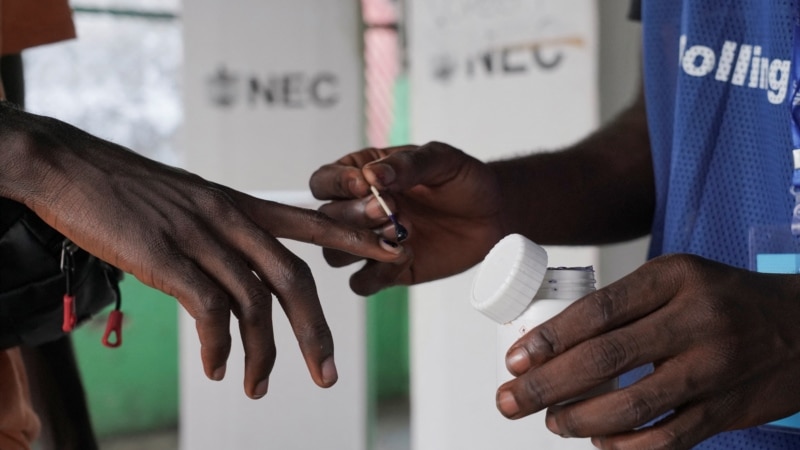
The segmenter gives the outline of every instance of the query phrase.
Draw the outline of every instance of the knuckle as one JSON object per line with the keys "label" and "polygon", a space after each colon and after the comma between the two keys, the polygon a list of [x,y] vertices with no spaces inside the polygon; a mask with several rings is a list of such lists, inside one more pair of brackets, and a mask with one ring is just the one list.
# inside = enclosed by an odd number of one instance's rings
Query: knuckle
{"label": "knuckle", "polygon": [[203,322],[207,322],[220,319],[227,316],[230,310],[230,301],[227,295],[226,295],[221,292],[217,292],[202,296],[199,310],[195,312],[195,319]]}
{"label": "knuckle", "polygon": [[439,149],[444,149],[450,147],[449,145],[440,141],[432,140],[419,147],[417,150],[424,149],[430,149],[434,150]]}
{"label": "knuckle", "polygon": [[335,166],[332,164],[324,164],[315,170],[312,174],[309,179],[309,187],[313,195],[318,195],[323,193],[324,182],[323,179],[324,174],[332,169]]}
{"label": "knuckle", "polygon": [[439,141],[434,140],[427,143],[422,147],[433,149],[431,150],[440,151],[459,152],[461,151],[446,143]]}
{"label": "knuckle", "polygon": [[223,217],[229,215],[233,201],[229,194],[221,189],[214,187],[210,187],[206,189],[204,198],[200,202],[203,211],[205,211],[213,217]]}
{"label": "knuckle", "polygon": [[551,357],[566,351],[566,347],[563,344],[556,328],[549,324],[544,324],[539,328],[532,337],[532,339],[526,339],[527,350],[532,354],[542,353],[546,356]]}
{"label": "knuckle", "polygon": [[596,320],[599,319],[602,324],[607,324],[614,318],[618,309],[619,299],[627,298],[624,286],[613,284],[605,288],[594,292],[587,299],[591,310],[589,316]]}
{"label": "knuckle", "polygon": [[418,151],[408,152],[408,157],[417,160],[420,164],[424,164],[436,159],[441,158],[454,157],[452,156],[460,157],[465,155],[464,152],[446,143],[438,141],[430,141],[416,150]]}
{"label": "knuckle", "polygon": [[449,144],[437,141],[431,141],[424,147],[430,148],[433,153],[439,154],[444,156],[445,155],[466,156],[466,154],[461,150],[450,145]]}
{"label": "knuckle", "polygon": [[246,294],[246,296],[241,305],[239,317],[239,321],[247,325],[262,325],[266,322],[270,322],[270,316],[272,297],[270,293],[261,287],[251,287]]}
{"label": "knuckle", "polygon": [[[335,240],[339,246],[345,246],[349,247],[366,242],[366,237],[369,232],[365,230],[361,231],[354,229],[335,221],[329,216],[320,211],[317,211],[309,217],[314,229],[331,236],[326,241]],[[363,213],[353,208],[346,208],[340,211],[341,217],[338,218],[346,224],[358,223]],[[319,245],[321,242],[319,234],[314,233],[311,237],[311,243]]]}
{"label": "knuckle", "polygon": [[306,219],[310,224],[312,226],[315,228],[325,229],[333,225],[334,222],[330,216],[324,212],[320,210],[309,210]]}
{"label": "knuckle", "polygon": [[580,418],[580,416],[574,413],[573,410],[565,410],[557,419],[559,426],[559,428],[564,435],[574,437],[585,437],[585,435],[582,431],[583,427],[583,422]]}
{"label": "knuckle", "polygon": [[529,405],[533,411],[537,411],[551,403],[550,398],[551,397],[552,389],[548,383],[542,380],[536,379],[532,377],[525,377],[522,387],[524,395],[524,399]]}
{"label": "knuckle", "polygon": [[319,319],[299,325],[295,330],[295,334],[298,342],[301,346],[307,347],[315,345],[321,348],[329,348],[332,341],[332,333],[327,323],[323,317]]}
{"label": "knuckle", "polygon": [[652,441],[651,439],[652,445],[649,447],[653,450],[685,450],[689,448],[684,442],[682,434],[669,427],[665,427],[663,428],[658,428],[651,431]]}
{"label": "knuckle", "polygon": [[[145,236],[142,242],[142,246],[144,253],[151,259],[156,259],[159,263],[164,264],[173,259],[179,255],[175,247],[179,244],[171,236],[175,235],[175,229],[170,227],[166,228],[162,227],[155,232]],[[179,272],[186,273],[184,270]],[[181,261],[179,258],[177,261]]]}
{"label": "knuckle", "polygon": [[288,291],[303,293],[307,293],[304,289],[314,290],[313,276],[310,267],[306,262],[294,255],[289,253],[280,263],[270,277],[269,282],[278,293],[285,296]]}
{"label": "knuckle", "polygon": [[[261,346],[258,351],[260,357],[266,362],[266,365],[270,370],[277,357],[277,348],[275,342],[271,341]],[[252,351],[248,356],[252,357]],[[248,351],[247,347],[245,347],[245,351]]]}
{"label": "knuckle", "polygon": [[204,354],[210,353],[216,356],[226,356],[230,348],[231,340],[229,333],[217,333],[215,334],[202,336],[201,343],[201,349]]}
{"label": "knuckle", "polygon": [[696,274],[705,272],[705,260],[696,255],[686,254],[666,254],[655,258],[644,264],[652,269],[651,273],[666,275],[665,279],[683,280]]}
{"label": "knuckle", "polygon": [[637,426],[645,423],[652,419],[656,413],[656,409],[653,404],[652,400],[648,397],[629,391],[622,391],[626,394],[625,401],[627,406],[623,413],[629,415],[628,419]]}
{"label": "knuckle", "polygon": [[330,202],[323,204],[319,207],[317,211],[322,214],[329,218],[335,218],[338,214],[339,206],[339,202]]}
{"label": "knuckle", "polygon": [[591,343],[589,349],[589,358],[585,359],[586,363],[586,370],[588,374],[598,377],[602,377],[616,374],[619,371],[626,365],[632,352],[628,347],[629,343],[626,345],[619,339],[615,337],[605,337]]}
{"label": "knuckle", "polygon": [[271,371],[277,358],[277,350],[275,342],[260,342],[257,347],[249,345],[244,345],[243,349],[245,357],[245,366],[252,365],[256,371],[262,371],[268,375]]}
{"label": "knuckle", "polygon": [[310,266],[303,260],[295,256],[290,259],[283,267],[281,274],[285,287],[295,287],[302,286],[309,280],[314,280]]}

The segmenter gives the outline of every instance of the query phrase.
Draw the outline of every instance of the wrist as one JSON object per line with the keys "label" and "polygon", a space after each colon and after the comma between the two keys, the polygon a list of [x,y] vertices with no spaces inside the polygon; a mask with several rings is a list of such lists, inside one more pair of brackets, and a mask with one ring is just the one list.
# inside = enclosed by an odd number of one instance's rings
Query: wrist
{"label": "wrist", "polygon": [[518,233],[525,234],[524,229],[524,219],[521,213],[524,207],[523,201],[518,198],[522,192],[530,192],[525,188],[515,184],[518,178],[519,164],[512,160],[498,160],[489,162],[486,164],[492,174],[497,185],[501,204],[498,210],[498,220],[503,236],[514,233]]}
{"label": "wrist", "polygon": [[33,209],[31,205],[47,203],[47,194],[54,191],[47,186],[52,185],[58,177],[58,162],[53,160],[53,155],[58,152],[51,151],[57,144],[47,130],[46,123],[54,120],[26,113],[6,102],[0,102],[0,196],[25,204]]}

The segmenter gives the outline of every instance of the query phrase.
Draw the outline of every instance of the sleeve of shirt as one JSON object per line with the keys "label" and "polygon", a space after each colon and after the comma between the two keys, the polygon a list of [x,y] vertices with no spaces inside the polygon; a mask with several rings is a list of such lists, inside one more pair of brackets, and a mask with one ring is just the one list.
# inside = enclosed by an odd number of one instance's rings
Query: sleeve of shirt
{"label": "sleeve of shirt", "polygon": [[632,0],[630,4],[628,15],[628,19],[635,21],[641,21],[641,0]]}
{"label": "sleeve of shirt", "polygon": [[27,48],[74,38],[76,34],[72,17],[72,10],[67,0],[0,0],[0,30],[2,34],[2,45],[0,51],[3,55],[16,54]]}

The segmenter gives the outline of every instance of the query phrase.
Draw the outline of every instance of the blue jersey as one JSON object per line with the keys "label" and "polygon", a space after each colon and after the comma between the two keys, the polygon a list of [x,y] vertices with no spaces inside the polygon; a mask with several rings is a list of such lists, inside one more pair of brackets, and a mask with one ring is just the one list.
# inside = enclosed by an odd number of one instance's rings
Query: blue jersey
{"label": "blue jersey", "polygon": [[789,191],[792,171],[791,132],[788,105],[793,29],[791,8],[795,1],[727,0],[644,1],[642,13],[646,96],[655,170],[657,202],[650,256],[674,252],[692,253],[738,267],[748,267],[748,232],[752,226],[785,224],[788,230],[794,200]]}
{"label": "blue jersey", "polygon": [[[755,0],[644,0],[641,6],[643,38],[645,92],[655,171],[657,203],[652,233],[651,256],[669,253],[691,253],[745,269],[749,263],[748,234],[752,226],[784,224],[789,229],[794,199],[789,191],[792,172],[792,146],[789,110],[794,0],[773,1]],[[752,450],[800,449],[800,435],[752,429],[718,435],[700,445],[699,449]]]}

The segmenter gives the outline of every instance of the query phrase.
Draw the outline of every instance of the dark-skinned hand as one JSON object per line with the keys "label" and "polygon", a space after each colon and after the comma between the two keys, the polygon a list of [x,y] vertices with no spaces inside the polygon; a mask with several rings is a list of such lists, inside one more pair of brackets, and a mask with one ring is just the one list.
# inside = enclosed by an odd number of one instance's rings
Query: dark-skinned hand
{"label": "dark-skinned hand", "polygon": [[[356,293],[367,295],[389,286],[415,284],[440,278],[458,273],[480,262],[491,247],[505,234],[502,222],[500,194],[495,175],[487,165],[446,144],[434,142],[421,146],[407,146],[382,149],[370,148],[346,155],[334,163],[321,167],[311,177],[310,186],[315,198],[332,201],[321,207],[321,212],[355,227],[375,230],[387,240],[395,240],[395,232],[386,214],[370,191],[370,184],[377,188],[399,220],[409,231],[409,238],[401,243],[404,248],[403,258],[393,261],[369,261],[351,277],[351,287]],[[361,259],[338,251],[324,250],[326,261],[338,268]]]}
{"label": "dark-skinned hand", "polygon": [[[195,320],[206,376],[217,381],[223,378],[231,344],[229,329],[231,312],[237,317],[245,354],[245,392],[252,398],[264,397],[276,355],[272,324],[272,295],[276,296],[291,324],[313,381],[325,388],[337,382],[333,340],[319,300],[312,274],[307,264],[284,247],[276,238],[287,238],[327,246],[375,260],[390,262],[401,258],[402,248],[387,247],[370,230],[358,230],[337,222],[322,213],[261,200],[205,180],[193,174],[146,159],[122,147],[94,137],[64,123],[3,107],[2,136],[3,168],[0,174],[0,195],[25,203],[49,224],[84,249],[141,280],[145,284],[174,296]],[[265,176],[280,167],[264,167]]]}
{"label": "dark-skinned hand", "polygon": [[[547,408],[546,423],[551,432],[570,437],[590,437],[597,448],[619,450],[688,449],[719,432],[756,426],[800,411],[800,278],[795,275],[762,274],[738,269],[691,255],[670,255],[652,260],[627,277],[574,303],[559,315],[530,331],[509,349],[506,366],[518,377],[498,388],[497,406],[508,418],[519,418]],[[578,403],[557,405],[598,384],[646,363],[654,363],[654,373],[623,389]],[[673,412],[650,427],[635,429],[669,412]]]}

